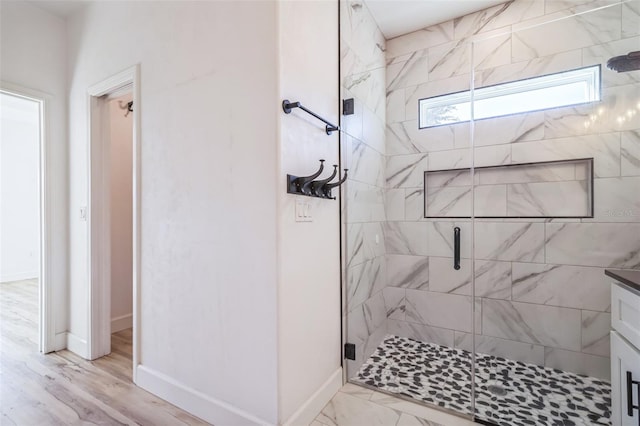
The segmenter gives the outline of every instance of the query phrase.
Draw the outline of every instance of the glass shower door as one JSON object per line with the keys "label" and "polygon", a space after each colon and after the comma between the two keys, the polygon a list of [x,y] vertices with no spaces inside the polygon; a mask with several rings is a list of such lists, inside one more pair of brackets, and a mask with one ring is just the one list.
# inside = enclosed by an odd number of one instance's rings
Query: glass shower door
{"label": "glass shower door", "polygon": [[640,49],[640,9],[637,2],[607,2],[601,7],[565,2],[548,2],[537,10],[532,4],[528,19],[519,18],[508,28],[487,25],[475,34],[473,44],[473,153],[475,207],[473,262],[477,325],[473,338],[475,355],[475,418],[500,425],[611,424],[609,339],[610,323],[610,281],[604,275],[604,268],[633,269],[640,265],[640,167],[640,71],[617,72],[607,68],[607,60]]}
{"label": "glass shower door", "polygon": [[473,336],[473,301],[470,269],[471,253],[471,128],[468,122],[452,126],[441,123],[424,123],[419,113],[420,100],[471,88],[471,49],[468,42],[443,45],[440,39],[418,45],[410,43],[412,35],[385,40],[365,3],[341,1],[341,87],[343,99],[354,98],[354,114],[341,116],[341,137],[343,161],[350,171],[345,187],[344,211],[345,249],[345,342],[347,346],[346,370],[349,381],[388,394],[471,417],[473,413],[473,351],[457,349],[456,341],[471,342],[464,336]]}

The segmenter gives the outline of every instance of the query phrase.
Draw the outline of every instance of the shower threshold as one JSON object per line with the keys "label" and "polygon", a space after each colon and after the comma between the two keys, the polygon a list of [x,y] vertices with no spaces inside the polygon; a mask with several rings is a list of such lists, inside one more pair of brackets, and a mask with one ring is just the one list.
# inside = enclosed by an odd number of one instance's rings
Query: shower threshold
{"label": "shower threshold", "polygon": [[[610,425],[610,384],[600,379],[483,354],[476,354],[476,406],[475,419],[503,426],[538,425],[542,426],[571,425]],[[472,415],[471,396],[471,352],[431,343],[396,336],[387,335],[351,381],[386,392],[406,397],[465,415]]]}

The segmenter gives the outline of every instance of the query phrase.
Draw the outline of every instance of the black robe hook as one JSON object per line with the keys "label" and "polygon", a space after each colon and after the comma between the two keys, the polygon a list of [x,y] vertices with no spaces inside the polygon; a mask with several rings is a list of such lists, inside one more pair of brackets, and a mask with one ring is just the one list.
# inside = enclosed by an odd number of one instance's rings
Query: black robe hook
{"label": "black robe hook", "polygon": [[347,180],[348,174],[348,169],[344,169],[344,175],[339,181],[332,183],[328,183],[322,186],[322,192],[326,198],[330,198],[334,199],[337,197],[332,197],[331,193],[331,189],[335,187],[337,187],[341,185]]}
{"label": "black robe hook", "polygon": [[311,195],[311,192],[309,186],[310,183],[323,172],[324,166],[324,159],[320,159],[320,166],[317,172],[311,175],[302,177],[297,177],[293,179],[289,178],[289,185],[288,192],[295,191],[292,193],[301,193],[305,195]]}

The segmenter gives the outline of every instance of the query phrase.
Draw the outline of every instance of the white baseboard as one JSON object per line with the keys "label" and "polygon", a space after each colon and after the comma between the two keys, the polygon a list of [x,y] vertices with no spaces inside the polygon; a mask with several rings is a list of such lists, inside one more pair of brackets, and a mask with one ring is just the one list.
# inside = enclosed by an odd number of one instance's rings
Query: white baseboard
{"label": "white baseboard", "polygon": [[343,383],[343,370],[340,366],[319,389],[282,425],[287,426],[293,426],[310,425],[325,406],[341,388]]}
{"label": "white baseboard", "polygon": [[63,332],[55,334],[53,351],[59,351],[67,348],[68,333],[66,332]]}
{"label": "white baseboard", "polygon": [[229,426],[270,425],[272,424],[229,404],[211,397],[189,387],[160,372],[139,364],[136,368],[136,385],[212,424]]}
{"label": "white baseboard", "polygon": [[39,274],[38,270],[33,271],[21,272],[5,274],[0,275],[0,282],[4,283],[5,282],[19,281],[23,280],[32,279],[37,279]]}
{"label": "white baseboard", "polygon": [[68,350],[82,357],[83,358],[88,359],[89,355],[87,341],[69,332],[67,334],[67,350]]}
{"label": "white baseboard", "polygon": [[128,329],[133,327],[133,318],[132,314],[129,314],[117,317],[111,319],[111,333],[115,333],[122,330]]}

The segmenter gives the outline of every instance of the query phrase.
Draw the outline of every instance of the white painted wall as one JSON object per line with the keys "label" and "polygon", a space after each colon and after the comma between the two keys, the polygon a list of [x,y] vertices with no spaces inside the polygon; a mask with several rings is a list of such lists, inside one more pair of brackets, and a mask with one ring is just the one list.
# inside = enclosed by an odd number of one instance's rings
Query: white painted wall
{"label": "white painted wall", "polygon": [[0,97],[0,267],[0,282],[37,278],[39,273],[39,164],[40,126],[40,110],[38,102],[2,93]]}
{"label": "white painted wall", "polygon": [[133,297],[132,279],[133,275],[132,230],[132,214],[133,114],[129,112],[125,117],[126,110],[120,109],[120,102],[124,105],[131,101],[133,95],[129,94],[110,101],[109,107],[110,181],[111,260],[111,305],[112,333],[132,327]]}
{"label": "white painted wall", "polygon": [[[277,95],[276,3],[258,2],[97,2],[69,20],[70,208],[72,213],[87,203],[87,88],[139,62],[141,73],[141,99],[137,107],[141,115],[141,324],[141,364],[138,368],[138,384],[215,424],[277,423],[277,340],[276,225],[277,182],[284,178],[276,170]],[[71,213],[71,332],[86,339],[87,227]]]}
{"label": "white painted wall", "polygon": [[52,198],[51,239],[51,250],[53,254],[49,260],[51,285],[53,293],[52,308],[54,312],[57,350],[66,346],[65,338],[68,322],[67,252],[68,248],[67,173],[67,162],[66,65],[66,27],[64,21],[23,1],[1,1],[0,6],[0,80],[50,94],[48,115],[48,162],[50,166],[48,173],[48,188]]}
{"label": "white painted wall", "polygon": [[[340,276],[339,201],[294,196],[286,193],[285,177],[287,173],[302,176],[309,175],[317,170],[319,159],[326,159],[326,172],[321,177],[328,177],[339,157],[338,134],[326,135],[323,123],[297,109],[287,116],[280,109],[277,114],[280,122],[278,200],[278,246],[279,250],[278,311],[279,341],[278,351],[279,369],[279,406],[281,423],[290,421],[294,424],[308,424],[314,419],[308,417],[321,409],[341,384],[340,353]],[[279,5],[279,31],[280,99],[297,101],[334,123],[339,121],[338,40],[338,1],[281,1]],[[295,201],[302,199],[311,203],[313,222],[295,222]],[[307,403],[307,410],[296,412]],[[321,394],[313,396],[320,388]]]}

